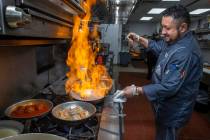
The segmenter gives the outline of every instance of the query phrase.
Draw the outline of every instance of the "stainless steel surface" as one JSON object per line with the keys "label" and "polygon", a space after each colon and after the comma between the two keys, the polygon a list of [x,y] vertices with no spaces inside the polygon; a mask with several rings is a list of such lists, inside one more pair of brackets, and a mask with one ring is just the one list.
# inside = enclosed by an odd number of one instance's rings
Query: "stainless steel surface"
{"label": "stainless steel surface", "polygon": [[[12,118],[16,119],[14,118],[20,119],[20,117],[13,116],[12,113],[18,106],[23,106],[27,105],[38,104],[42,103],[48,106],[48,110],[45,112],[44,112],[40,115],[35,115],[32,117],[38,117],[46,114],[52,109],[53,105],[54,104],[50,101],[45,99],[31,99],[27,100],[21,101],[10,106],[5,110],[5,115],[11,118]],[[27,116],[26,117],[22,117],[22,119],[26,119],[30,117]]]}
{"label": "stainless steel surface", "polygon": [[19,40],[15,39],[4,39],[6,40],[1,39],[0,42],[0,46],[7,47],[7,46],[10,47],[23,47],[23,48],[27,46],[31,46],[34,47],[36,45],[43,45],[58,44],[66,44],[67,42],[66,40],[60,39],[54,40],[56,39],[23,39]]}
{"label": "stainless steel surface", "polygon": [[49,21],[54,22],[61,25],[66,26],[72,28],[70,27],[74,27],[73,26],[62,21],[51,17],[45,15],[40,13],[33,10],[30,10],[29,8],[28,13],[29,13],[34,16],[44,19]]}
{"label": "stainless steel surface", "polygon": [[6,7],[5,16],[6,20],[8,25],[12,28],[17,28],[22,27],[26,24],[28,24],[32,22],[31,15],[24,12],[21,8],[13,6],[8,6]]}
{"label": "stainless steel surface", "polygon": [[33,1],[35,0],[20,0],[20,5],[24,7],[33,7],[31,8],[36,9],[40,11],[42,12],[40,13],[45,13],[49,15],[52,15],[59,19],[66,20],[64,21],[70,22],[69,18],[70,19],[71,19],[73,14],[74,15],[83,14],[84,12],[84,11],[80,5],[76,1],[72,0],[39,0]]}
{"label": "stainless steel surface", "polygon": [[[84,120],[89,118],[95,114],[96,113],[96,109],[95,106],[94,106],[91,104],[86,102],[76,101],[72,101],[70,102],[66,102],[58,105],[54,107],[52,111],[52,115],[58,119],[70,122],[75,122]],[[58,112],[63,110],[66,109],[73,107],[75,106],[79,106],[83,108],[83,109],[88,111],[89,112],[89,116],[87,116],[87,117],[80,120],[65,120],[59,117],[61,116],[58,116]]]}
{"label": "stainless steel surface", "polygon": [[[0,35],[5,38],[8,37],[23,37],[44,38],[48,38],[67,39],[71,38],[72,34],[73,16],[80,14],[84,16],[85,12],[82,8],[79,3],[73,0],[43,0],[20,0],[16,1],[12,0],[0,0]],[[5,10],[6,8],[7,6],[7,10]]]}
{"label": "stainless steel surface", "polygon": [[84,101],[93,103],[97,103],[102,102],[105,97],[103,96],[94,96],[94,94],[91,96],[85,98],[81,98],[80,95],[72,91],[70,94],[72,98],[80,101]]}
{"label": "stainless steel surface", "polygon": [[[122,111],[122,104],[120,103],[113,103],[112,100],[112,96],[107,96],[105,102],[103,110],[101,116],[100,126],[98,136],[98,140],[120,140],[122,139],[123,127],[123,117],[125,116]],[[107,114],[116,114],[116,116],[110,115]]]}

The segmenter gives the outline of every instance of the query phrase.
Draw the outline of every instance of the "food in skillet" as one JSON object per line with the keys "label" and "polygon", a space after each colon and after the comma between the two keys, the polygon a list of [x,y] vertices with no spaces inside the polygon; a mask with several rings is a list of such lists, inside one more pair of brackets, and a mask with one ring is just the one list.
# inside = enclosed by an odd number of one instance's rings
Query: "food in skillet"
{"label": "food in skillet", "polygon": [[80,120],[87,118],[89,116],[89,112],[81,107],[76,105],[71,106],[70,108],[66,108],[62,110],[59,110],[57,113],[57,115],[60,119],[73,121]]}
{"label": "food in skillet", "polygon": [[32,104],[21,105],[17,106],[11,113],[11,116],[17,118],[31,118],[35,116],[38,116],[48,111],[49,109],[48,105],[43,103],[30,103]]}

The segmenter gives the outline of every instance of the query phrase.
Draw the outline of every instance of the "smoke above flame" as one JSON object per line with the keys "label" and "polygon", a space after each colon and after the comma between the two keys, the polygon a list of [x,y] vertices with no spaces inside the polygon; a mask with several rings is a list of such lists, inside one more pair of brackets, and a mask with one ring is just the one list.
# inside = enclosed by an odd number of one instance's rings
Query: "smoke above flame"
{"label": "smoke above flame", "polygon": [[[89,31],[89,25],[91,17],[91,8],[96,2],[96,0],[87,0],[82,3],[82,6],[86,12],[86,15],[82,18],[78,16],[74,16],[74,21],[73,34],[71,48],[70,48],[68,53],[67,64],[70,69],[70,70],[67,74],[68,79],[65,86],[66,92],[67,94],[71,94],[72,91],[79,94],[81,98],[87,98],[90,96],[100,97],[104,97],[108,92],[110,89],[112,85],[112,80],[107,72],[106,68],[102,65],[96,65],[95,61],[97,54],[97,49],[94,49],[90,39],[91,38],[95,40],[95,41],[100,39],[99,38],[97,27],[99,26],[95,25],[92,32]],[[90,95],[90,91],[91,89],[91,93]]]}

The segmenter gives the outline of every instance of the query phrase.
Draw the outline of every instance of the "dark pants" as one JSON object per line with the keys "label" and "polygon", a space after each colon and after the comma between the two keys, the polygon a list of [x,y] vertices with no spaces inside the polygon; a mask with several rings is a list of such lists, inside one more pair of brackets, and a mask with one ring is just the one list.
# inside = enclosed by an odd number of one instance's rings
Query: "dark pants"
{"label": "dark pants", "polygon": [[176,140],[178,139],[178,135],[179,129],[171,127],[167,127],[157,126],[156,129],[156,139],[154,140]]}

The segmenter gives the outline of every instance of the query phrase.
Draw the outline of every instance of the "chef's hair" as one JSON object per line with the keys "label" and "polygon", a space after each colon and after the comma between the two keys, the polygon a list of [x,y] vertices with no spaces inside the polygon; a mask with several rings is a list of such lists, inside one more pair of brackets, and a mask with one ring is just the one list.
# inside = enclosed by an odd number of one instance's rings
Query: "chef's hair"
{"label": "chef's hair", "polygon": [[190,14],[189,13],[185,7],[179,4],[174,6],[173,6],[166,9],[162,14],[164,16],[170,16],[179,23],[179,24],[184,22],[185,23],[188,25],[188,29],[190,26],[191,22],[190,18]]}

